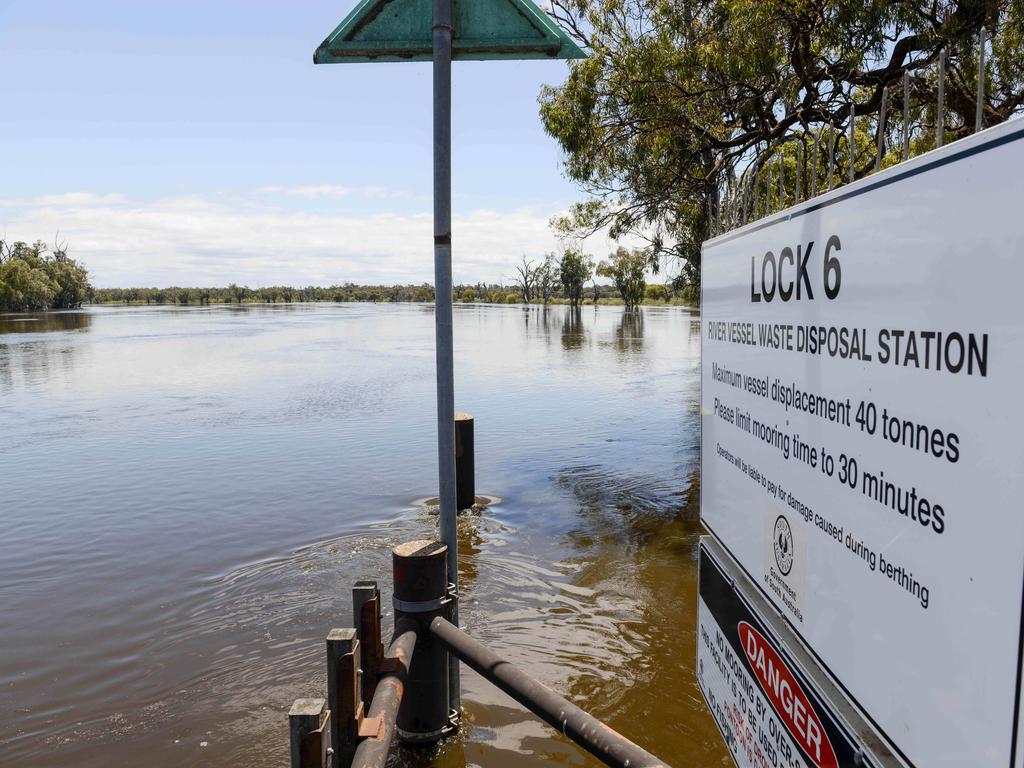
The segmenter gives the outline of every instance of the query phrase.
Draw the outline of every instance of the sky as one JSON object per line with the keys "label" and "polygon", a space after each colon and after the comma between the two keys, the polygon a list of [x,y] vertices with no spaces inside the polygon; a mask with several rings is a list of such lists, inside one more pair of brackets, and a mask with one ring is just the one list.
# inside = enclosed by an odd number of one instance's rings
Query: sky
{"label": "sky", "polygon": [[[312,65],[313,51],[355,4],[357,0],[220,0],[160,2],[153,0],[0,0],[0,239],[52,242],[58,230],[98,287],[175,285],[393,283],[432,282],[431,64],[427,63]],[[522,254],[535,258],[559,245],[547,222],[583,195],[562,173],[559,148],[541,127],[537,98],[542,85],[562,83],[569,69],[563,61],[456,62],[453,66],[453,274],[456,282],[509,281]],[[612,244],[597,236],[584,247],[600,257]]]}

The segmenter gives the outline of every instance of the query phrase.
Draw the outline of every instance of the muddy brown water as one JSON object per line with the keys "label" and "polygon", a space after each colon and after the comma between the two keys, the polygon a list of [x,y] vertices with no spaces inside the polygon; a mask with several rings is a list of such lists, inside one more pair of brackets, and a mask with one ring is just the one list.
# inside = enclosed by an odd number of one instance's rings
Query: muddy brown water
{"label": "muddy brown water", "polygon": [[[287,764],[287,711],[294,698],[323,694],[323,640],[330,627],[350,624],[350,585],[359,578],[380,578],[389,605],[387,574],[393,545],[431,535],[437,519],[414,501],[435,494],[432,308],[415,305],[286,306],[234,308],[98,308],[42,316],[0,316],[0,764],[7,766],[279,766]],[[477,490],[502,501],[460,521],[461,620],[469,632],[675,767],[729,765],[716,728],[704,707],[694,677],[696,593],[699,320],[685,308],[647,309],[635,316],[609,306],[574,314],[563,307],[459,306],[455,312],[457,407],[476,417]],[[464,672],[465,725],[458,737],[433,751],[395,751],[391,764],[457,766],[597,765],[594,760],[470,671]]]}

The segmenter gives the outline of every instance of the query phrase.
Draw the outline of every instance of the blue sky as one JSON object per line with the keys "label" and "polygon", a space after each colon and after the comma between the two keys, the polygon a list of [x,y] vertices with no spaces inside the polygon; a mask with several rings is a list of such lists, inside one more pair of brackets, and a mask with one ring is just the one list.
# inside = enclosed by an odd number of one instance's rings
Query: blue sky
{"label": "blue sky", "polygon": [[[355,0],[171,2],[0,0],[0,237],[51,240],[58,227],[100,286],[248,283],[420,282],[432,280],[431,242],[430,64],[312,65],[312,51],[355,4]],[[561,173],[558,145],[541,129],[537,99],[541,84],[562,82],[569,66],[562,61],[462,62],[454,64],[454,272],[456,281],[498,280],[523,253],[534,257],[557,245],[546,223],[581,195]],[[587,243],[590,250],[603,255],[607,241]]]}

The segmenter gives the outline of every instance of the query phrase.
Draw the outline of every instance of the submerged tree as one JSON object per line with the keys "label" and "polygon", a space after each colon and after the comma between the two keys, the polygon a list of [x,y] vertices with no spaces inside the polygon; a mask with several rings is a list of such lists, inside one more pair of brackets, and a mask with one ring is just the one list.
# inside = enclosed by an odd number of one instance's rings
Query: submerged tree
{"label": "submerged tree", "polygon": [[597,274],[612,280],[625,304],[627,312],[634,310],[639,306],[644,297],[646,284],[644,275],[647,267],[649,258],[646,251],[639,249],[629,250],[620,246],[613,255],[611,254],[608,261],[602,261],[597,268]]}
{"label": "submerged tree", "polygon": [[[565,233],[582,237],[607,227],[614,238],[630,234],[648,239],[650,266],[656,270],[666,256],[678,258],[684,280],[691,286],[699,283],[699,248],[709,231],[710,213],[718,210],[719,190],[747,169],[756,169],[783,144],[808,140],[828,126],[841,131],[854,111],[884,133],[888,124],[878,125],[884,90],[901,94],[905,71],[913,107],[910,129],[919,148],[927,149],[935,134],[936,65],[941,53],[946,59],[944,120],[948,140],[973,131],[976,105],[978,39],[984,29],[991,40],[982,106],[985,126],[1005,120],[1024,109],[1024,0],[895,0],[891,2],[856,2],[852,0],[686,0],[553,0],[552,15],[589,50],[590,57],[575,63],[565,84],[541,91],[541,113],[546,129],[564,149],[567,174],[592,196],[555,223]],[[868,141],[855,173],[862,175],[873,169],[875,142]]]}
{"label": "submerged tree", "polygon": [[535,270],[535,281],[537,292],[540,296],[544,306],[547,306],[559,282],[559,271],[557,259],[554,253],[547,253],[542,263]]}
{"label": "submerged tree", "polygon": [[593,262],[590,257],[569,247],[563,253],[559,266],[559,277],[563,288],[563,292],[572,307],[579,307],[583,299],[584,287],[587,281],[591,276],[593,268]]}
{"label": "submerged tree", "polygon": [[521,259],[521,264],[514,266],[516,274],[514,281],[519,290],[524,302],[528,304],[532,296],[532,292],[536,279],[536,269],[532,260],[528,260],[524,254]]}

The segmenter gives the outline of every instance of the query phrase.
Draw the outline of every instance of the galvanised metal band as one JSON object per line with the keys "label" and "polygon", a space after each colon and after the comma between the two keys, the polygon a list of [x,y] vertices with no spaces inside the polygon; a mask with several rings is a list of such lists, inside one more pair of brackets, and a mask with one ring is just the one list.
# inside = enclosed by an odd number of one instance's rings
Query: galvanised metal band
{"label": "galvanised metal band", "polygon": [[409,613],[428,612],[437,610],[450,601],[449,597],[440,598],[424,601],[405,601],[393,596],[393,606],[397,610]]}

